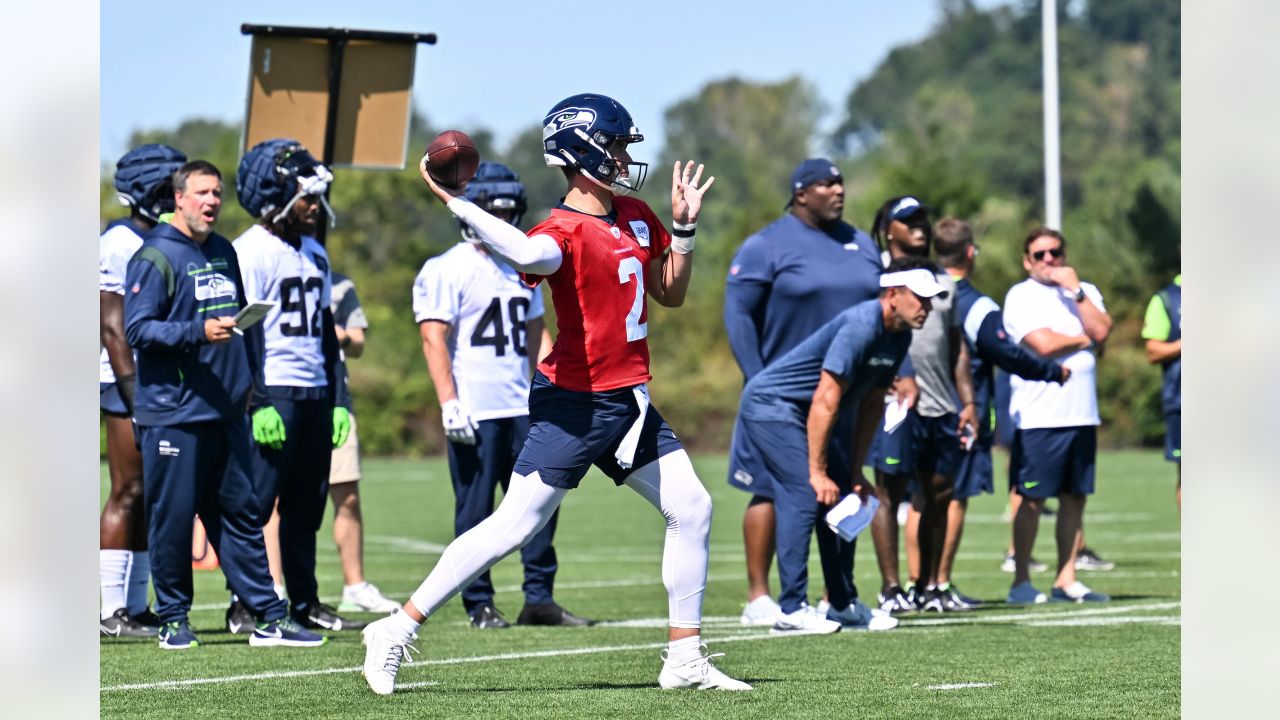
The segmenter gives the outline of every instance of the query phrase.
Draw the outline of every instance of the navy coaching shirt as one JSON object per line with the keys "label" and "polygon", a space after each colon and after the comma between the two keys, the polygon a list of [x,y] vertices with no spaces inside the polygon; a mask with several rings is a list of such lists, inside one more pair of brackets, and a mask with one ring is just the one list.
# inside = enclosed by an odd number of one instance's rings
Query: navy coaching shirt
{"label": "navy coaching shirt", "polygon": [[849,383],[841,400],[841,409],[852,406],[873,387],[889,387],[910,345],[912,336],[911,331],[889,332],[884,326],[881,303],[877,300],[867,300],[842,312],[812,335],[752,378],[744,389],[740,407],[740,417],[766,421],[797,420],[804,422],[823,369]]}
{"label": "navy coaching shirt", "polygon": [[730,267],[726,287],[724,319],[731,348],[747,380],[800,343],[841,312],[861,302],[878,297],[882,264],[873,239],[843,221],[830,233],[809,226],[789,212],[744,241]]}

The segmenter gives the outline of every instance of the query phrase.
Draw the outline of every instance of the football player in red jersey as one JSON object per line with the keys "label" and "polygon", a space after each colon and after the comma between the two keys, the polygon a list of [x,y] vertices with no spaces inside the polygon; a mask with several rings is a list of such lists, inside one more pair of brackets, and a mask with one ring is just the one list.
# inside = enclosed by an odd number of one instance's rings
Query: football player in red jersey
{"label": "football player in red jersey", "polygon": [[672,232],[644,202],[623,196],[643,184],[648,165],[632,161],[626,147],[643,140],[625,107],[599,94],[577,94],[558,103],[544,118],[544,159],[549,166],[561,168],[567,180],[567,194],[548,219],[525,234],[466,200],[463,188],[442,188],[420,167],[430,190],[497,255],[522,273],[526,283],[548,282],[556,312],[559,333],[552,351],[539,365],[530,390],[530,430],[503,501],[490,517],[455,540],[401,612],[367,626],[364,675],[375,694],[393,692],[396,673],[418,626],[474,577],[525,543],[547,522],[565,496],[594,464],[619,485],[626,484],[660,510],[667,522],[662,574],[669,596],[669,642],[658,684],[663,688],[746,690],[752,687],[717,670],[700,639],[701,609],[706,582],[711,502],[679,441],[648,399],[647,295],[666,307],[682,305],[692,273],[695,228],[703,196],[715,178],[702,182],[703,165],[675,163],[672,179]]}

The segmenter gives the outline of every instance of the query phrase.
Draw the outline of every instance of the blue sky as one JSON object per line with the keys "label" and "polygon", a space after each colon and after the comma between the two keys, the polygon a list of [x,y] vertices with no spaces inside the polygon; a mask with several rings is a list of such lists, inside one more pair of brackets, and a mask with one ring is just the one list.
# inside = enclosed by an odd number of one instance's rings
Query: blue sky
{"label": "blue sky", "polygon": [[[628,107],[655,154],[662,141],[662,110],[713,80],[733,76],[772,82],[798,73],[814,84],[827,106],[824,128],[837,124],[847,94],[894,46],[922,38],[939,18],[939,0],[845,1],[790,3],[783,0],[645,0],[624,4],[515,2],[436,3],[404,0],[277,2],[226,0],[216,4],[186,5],[150,0],[109,0],[101,5],[100,156],[109,164],[126,151],[129,134],[136,129],[170,127],[187,118],[204,117],[238,121],[242,117],[248,80],[249,37],[239,34],[241,22],[438,33],[438,45],[418,47],[413,101],[438,127],[492,128],[501,144],[538,119],[559,99],[583,91],[605,92]],[[997,0],[978,0],[982,8],[1000,4]]]}

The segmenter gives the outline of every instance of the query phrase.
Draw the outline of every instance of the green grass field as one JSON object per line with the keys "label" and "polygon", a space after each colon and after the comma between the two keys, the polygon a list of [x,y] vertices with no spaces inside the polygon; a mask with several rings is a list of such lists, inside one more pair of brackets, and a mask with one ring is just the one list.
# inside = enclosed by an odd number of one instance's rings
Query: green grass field
{"label": "green grass field", "polygon": [[[1008,535],[1002,494],[974,499],[955,577],[967,594],[994,601],[982,610],[945,616],[908,616],[894,632],[779,638],[736,622],[746,598],[739,520],[747,497],[725,484],[725,458],[702,456],[695,462],[716,503],[703,635],[727,672],[756,686],[750,694],[657,690],[666,601],[659,574],[663,527],[660,516],[638,496],[593,472],[563,506],[556,544],[560,560],[556,599],[574,612],[609,622],[593,628],[480,631],[469,628],[459,600],[453,600],[420,631],[418,661],[402,668],[397,692],[388,698],[371,695],[358,671],[363,655],[358,632],[335,633],[322,649],[249,648],[245,636],[229,636],[221,626],[227,599],[220,572],[197,572],[193,625],[203,645],[187,652],[161,652],[152,641],[104,641],[101,645],[101,706],[103,718],[332,718],[453,717],[486,718],[850,718],[879,717],[1026,718],[1177,717],[1180,704],[1180,523],[1173,499],[1174,469],[1155,452],[1105,452],[1099,460],[1099,489],[1086,514],[1087,542],[1119,565],[1113,572],[1084,574],[1084,582],[1116,598],[1110,605],[1007,607],[1002,603],[1011,577],[997,569]],[[402,599],[415,589],[452,535],[452,494],[444,461],[367,461],[363,486],[367,576],[391,596]],[[498,607],[513,621],[522,606],[518,555],[494,568]],[[336,604],[342,579],[327,521],[320,542],[319,578],[325,599]],[[866,541],[858,551],[857,579],[864,599],[872,600],[879,584],[872,546]],[[1035,555],[1051,564],[1054,556],[1051,520],[1045,519]],[[1052,579],[1042,573],[1035,584],[1047,593]],[[810,577],[822,583],[814,549]]]}

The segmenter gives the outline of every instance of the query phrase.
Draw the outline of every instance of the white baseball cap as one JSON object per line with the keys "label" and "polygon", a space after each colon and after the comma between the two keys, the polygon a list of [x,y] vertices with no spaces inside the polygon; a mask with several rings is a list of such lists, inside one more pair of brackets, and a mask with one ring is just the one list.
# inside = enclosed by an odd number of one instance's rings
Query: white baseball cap
{"label": "white baseball cap", "polygon": [[939,283],[931,271],[923,268],[911,269],[885,273],[880,276],[880,288],[906,287],[918,296],[925,298],[932,298],[946,293],[946,287]]}

